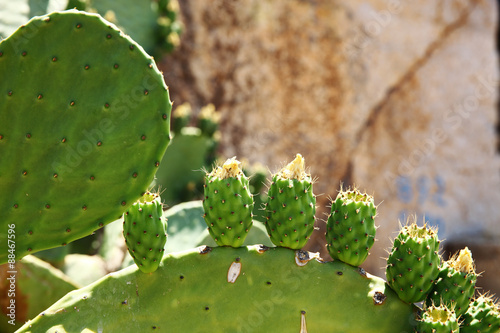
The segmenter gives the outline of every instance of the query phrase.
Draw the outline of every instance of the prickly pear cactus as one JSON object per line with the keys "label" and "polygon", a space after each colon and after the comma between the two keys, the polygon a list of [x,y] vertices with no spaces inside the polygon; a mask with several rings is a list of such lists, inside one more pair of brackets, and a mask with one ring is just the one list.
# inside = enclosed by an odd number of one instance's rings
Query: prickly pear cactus
{"label": "prickly pear cactus", "polygon": [[164,253],[164,248],[167,238],[167,222],[163,214],[163,207],[161,201],[160,195],[156,193],[147,192],[144,196],[130,207],[124,214],[123,231],[128,250],[134,261],[141,271],[145,273],[152,273],[158,268]]}
{"label": "prickly pear cactus", "polygon": [[500,332],[500,305],[496,303],[492,297],[482,294],[471,303],[467,311],[462,317],[463,321],[461,325],[460,332],[465,333],[496,333]]}
{"label": "prickly pear cactus", "polygon": [[401,301],[382,279],[366,273],[362,270],[337,261],[323,262],[311,253],[281,248],[267,248],[258,246],[236,248],[218,247],[211,249],[206,247],[166,255],[157,271],[150,275],[141,273],[134,265],[109,275],[88,286],[68,294],[21,328],[18,333],[27,332],[124,332],[154,332],[158,331],[179,332],[304,332],[385,333],[414,332],[414,307]]}
{"label": "prickly pear cactus", "polygon": [[448,307],[453,309],[458,317],[463,315],[467,310],[475,291],[475,287],[477,276],[473,259],[470,250],[466,247],[443,263],[436,281],[432,289],[427,298],[426,302],[428,305],[432,303],[439,305],[444,304]]}
{"label": "prickly pear cactus", "polygon": [[[28,320],[34,317],[57,301],[67,293],[73,290],[80,288],[81,286],[50,264],[39,259],[34,256],[28,255],[21,260],[15,263],[15,268],[10,264],[6,264],[0,265],[0,298],[2,306],[0,313],[0,332],[11,332],[15,329],[20,327]],[[15,300],[15,304],[9,304],[9,299]]]}
{"label": "prickly pear cactus", "polygon": [[417,333],[455,333],[459,332],[459,324],[455,312],[444,305],[436,306],[432,305],[426,308],[425,308],[420,319],[417,322]]}
{"label": "prickly pear cactus", "polygon": [[295,159],[272,177],[272,181],[268,191],[268,197],[265,205],[266,215],[266,220],[265,225],[272,242],[277,246],[285,247],[293,249],[301,249],[308,241],[314,229],[316,202],[316,198],[313,192],[313,181],[310,174],[306,173],[305,168],[305,161],[301,155],[297,154]]}
{"label": "prickly pear cactus", "polygon": [[202,133],[208,137],[212,137],[217,130],[220,119],[220,112],[217,112],[213,104],[208,104],[201,109],[198,118],[198,127],[201,129]]}
{"label": "prickly pear cactus", "polygon": [[176,134],[180,133],[182,128],[186,127],[189,123],[191,117],[192,111],[190,104],[186,102],[176,107],[172,114],[172,131]]}
{"label": "prickly pear cactus", "polygon": [[206,175],[206,179],[204,187],[204,192],[205,196],[203,201],[204,217],[209,232],[219,246],[227,246],[238,247],[242,246],[247,235],[252,225],[252,213],[254,205],[253,198],[249,188],[249,181],[240,168],[240,162],[233,158],[229,159],[221,166],[214,168],[212,172]]}
{"label": "prickly pear cactus", "polygon": [[357,188],[345,190],[341,189],[336,199],[332,202],[331,209],[331,213],[328,218],[326,232],[327,248],[331,257],[342,261],[354,266],[359,266],[365,261],[375,240],[376,228],[374,222],[376,214],[376,208],[373,197],[365,193],[361,193]]}
{"label": "prickly pear cactus", "polygon": [[[40,250],[63,245],[89,234],[117,218],[147,190],[169,142],[169,127],[171,103],[166,85],[152,58],[136,43],[98,15],[71,10],[34,18],[0,43],[0,154],[0,193],[1,229],[7,231],[7,225],[15,224],[17,258]],[[7,250],[0,253],[0,263],[7,261]],[[0,243],[7,244],[6,233],[0,233]]]}
{"label": "prickly pear cactus", "polygon": [[439,241],[437,237],[437,230],[425,226],[419,227],[415,221],[407,221],[407,225],[401,228],[399,234],[394,241],[392,250],[387,260],[386,275],[388,283],[396,292],[402,300],[409,303],[413,303],[422,301],[426,298],[439,274],[440,257],[438,253],[439,247]]}

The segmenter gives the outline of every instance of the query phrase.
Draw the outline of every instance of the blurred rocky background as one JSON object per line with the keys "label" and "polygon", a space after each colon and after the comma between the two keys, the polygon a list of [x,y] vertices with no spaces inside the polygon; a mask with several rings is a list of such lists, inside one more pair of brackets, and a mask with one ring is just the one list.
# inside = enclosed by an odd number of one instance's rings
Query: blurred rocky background
{"label": "blurred rocky background", "polygon": [[445,239],[444,258],[466,245],[472,249],[479,271],[486,270],[478,284],[488,290],[500,293],[500,252],[500,162],[498,148],[498,56],[497,47],[498,3],[493,0],[425,0],[416,2],[407,0],[333,1],[311,0],[181,0],[179,14],[184,27],[178,48],[159,62],[176,106],[189,101],[194,111],[211,102],[221,113],[219,154],[225,158],[234,156],[267,165],[273,172],[300,152],[316,178],[315,191],[318,196],[317,231],[308,245],[309,250],[320,251],[326,258],[324,228],[330,197],[335,197],[340,186],[355,185],[373,195],[378,205],[378,239],[364,268],[383,277],[386,253],[401,223],[415,213],[419,219],[439,228],[439,238]]}

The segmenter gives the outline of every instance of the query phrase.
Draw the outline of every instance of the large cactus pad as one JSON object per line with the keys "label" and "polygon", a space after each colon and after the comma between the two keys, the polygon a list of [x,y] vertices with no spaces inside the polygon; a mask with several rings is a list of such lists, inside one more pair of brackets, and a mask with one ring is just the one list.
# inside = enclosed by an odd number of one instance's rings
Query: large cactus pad
{"label": "large cactus pad", "polygon": [[143,274],[134,266],[109,275],[86,287],[68,294],[48,309],[21,328],[18,332],[124,332],[264,332],[321,332],[368,333],[373,332],[396,333],[413,331],[413,307],[401,301],[382,279],[370,275],[359,269],[337,261],[324,263],[315,259],[311,253],[281,248],[265,248],[258,246],[236,248],[224,247],[204,248],[166,255],[155,274]]}
{"label": "large cactus pad", "polygon": [[[36,17],[0,43],[0,161],[0,226],[4,232],[8,225],[15,225],[16,254],[18,258],[28,253],[62,245],[86,235],[119,217],[149,186],[169,141],[170,103],[168,89],[152,58],[145,53],[141,47],[100,16],[71,10],[66,12],[55,12],[46,16]],[[7,261],[7,250],[0,253],[0,263]],[[7,244],[7,233],[1,232],[0,243]]]}

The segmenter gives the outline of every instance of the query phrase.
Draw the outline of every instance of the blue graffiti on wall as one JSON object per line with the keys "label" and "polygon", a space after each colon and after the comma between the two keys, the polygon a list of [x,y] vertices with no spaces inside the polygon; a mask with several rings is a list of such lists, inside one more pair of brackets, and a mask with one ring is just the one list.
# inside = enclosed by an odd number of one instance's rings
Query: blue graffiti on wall
{"label": "blue graffiti on wall", "polygon": [[[397,194],[400,201],[405,204],[415,203],[419,206],[423,206],[430,203],[439,207],[444,207],[447,205],[445,197],[446,187],[445,181],[443,177],[437,175],[432,178],[428,176],[419,176],[417,179],[413,179],[407,176],[401,176],[396,179],[397,190]],[[442,238],[445,233],[446,225],[444,219],[433,212],[425,211],[425,209],[422,213],[429,225],[437,227],[439,231],[439,237]],[[404,209],[399,212],[398,217],[402,222],[405,221],[408,216],[417,213]]]}

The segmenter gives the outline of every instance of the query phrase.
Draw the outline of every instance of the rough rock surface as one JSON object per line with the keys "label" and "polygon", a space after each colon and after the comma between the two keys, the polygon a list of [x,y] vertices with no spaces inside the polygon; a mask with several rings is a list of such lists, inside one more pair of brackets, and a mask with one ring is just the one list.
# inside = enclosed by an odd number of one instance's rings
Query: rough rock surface
{"label": "rough rock surface", "polygon": [[[466,238],[472,241],[498,241],[500,237],[500,164],[496,146],[495,126],[497,117],[498,67],[494,41],[497,21],[497,3],[493,0],[432,1],[382,0],[361,1],[251,0],[242,1],[218,0],[203,1],[183,0],[180,5],[185,26],[180,49],[163,61],[163,69],[175,103],[187,101],[198,107],[212,101],[222,113],[222,154],[227,157],[236,156],[267,165],[275,171],[300,151],[318,180],[314,192],[323,195],[318,198],[318,216],[327,211],[328,197],[335,197],[341,181],[357,184],[375,196],[376,202],[380,202],[378,240],[366,266],[375,271],[384,266],[383,256],[398,228],[398,219],[414,213],[441,228],[440,236],[450,241]],[[320,234],[309,247],[316,250],[325,243]]]}

